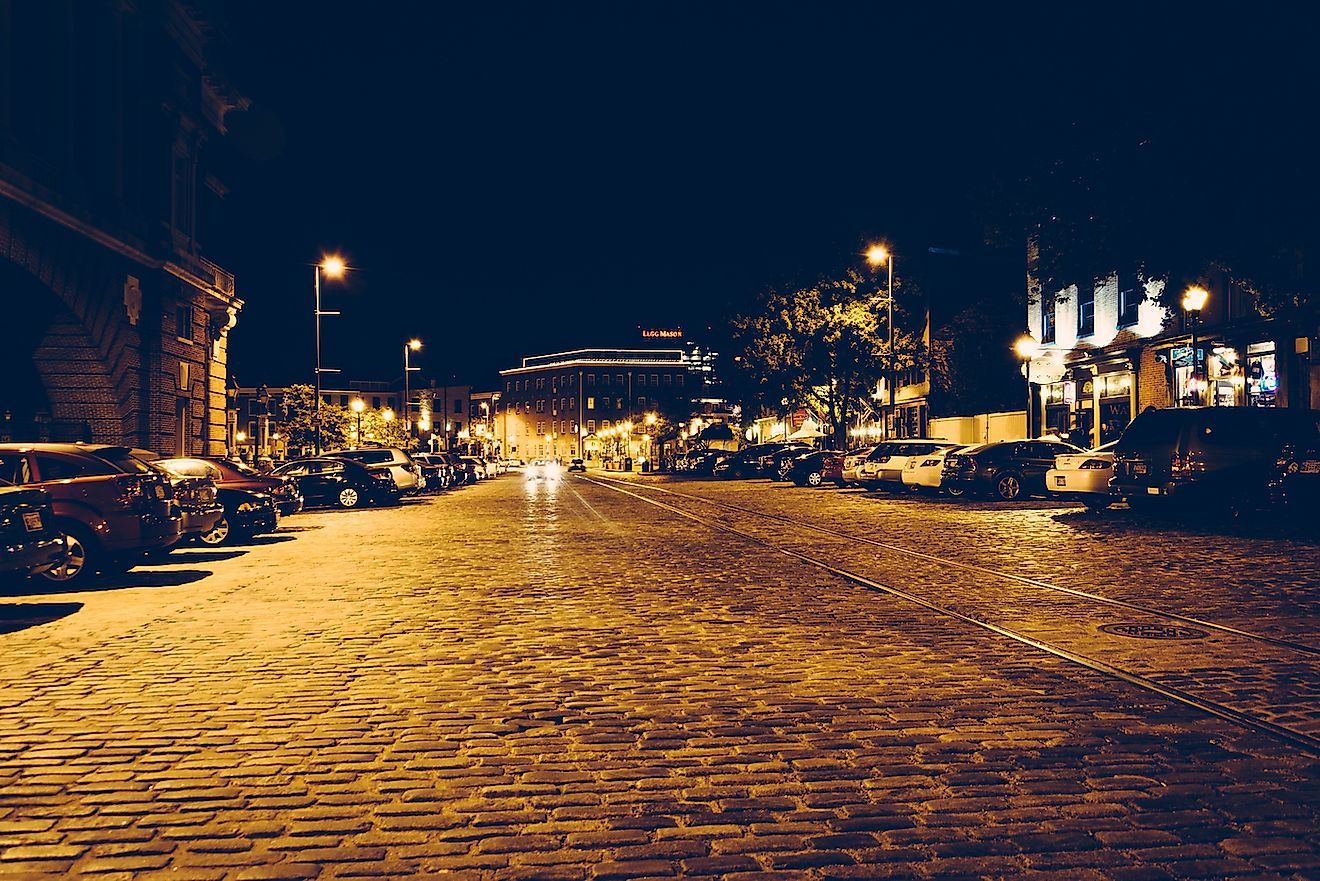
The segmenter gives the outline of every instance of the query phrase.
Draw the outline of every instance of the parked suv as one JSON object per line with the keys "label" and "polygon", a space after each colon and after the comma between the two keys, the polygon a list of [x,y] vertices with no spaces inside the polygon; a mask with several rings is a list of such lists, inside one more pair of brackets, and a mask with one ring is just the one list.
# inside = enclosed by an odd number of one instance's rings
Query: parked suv
{"label": "parked suv", "polygon": [[391,447],[363,448],[330,452],[323,454],[328,457],[352,460],[373,471],[388,470],[399,492],[406,495],[418,492],[420,488],[418,468],[406,452],[400,449]]}
{"label": "parked suv", "polygon": [[42,574],[45,578],[66,583],[81,583],[95,572],[129,569],[143,554],[176,545],[180,539],[181,515],[173,501],[170,478],[133,457],[127,447],[84,444],[36,443],[31,444],[0,444],[0,478],[16,485],[43,487],[50,495],[55,529],[63,535],[68,553],[67,562]]}
{"label": "parked suv", "polygon": [[1201,407],[1143,411],[1126,429],[1114,449],[1115,463],[1111,488],[1132,505],[1159,500],[1179,500],[1194,505],[1209,505],[1239,509],[1267,505],[1270,500],[1270,483],[1278,478],[1279,464],[1291,451],[1308,449],[1320,445],[1320,411],[1289,408]]}
{"label": "parked suv", "polygon": [[1016,500],[1032,494],[1041,495],[1046,494],[1045,473],[1054,466],[1056,456],[1082,453],[1082,449],[1061,441],[1034,439],[983,444],[947,455],[944,460],[940,485],[951,495],[987,493],[1006,501]]}

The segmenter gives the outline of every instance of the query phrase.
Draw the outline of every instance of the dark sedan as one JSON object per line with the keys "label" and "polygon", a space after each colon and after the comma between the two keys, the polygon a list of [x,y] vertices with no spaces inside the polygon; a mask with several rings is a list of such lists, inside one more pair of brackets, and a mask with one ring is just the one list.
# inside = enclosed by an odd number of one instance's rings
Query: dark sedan
{"label": "dark sedan", "polygon": [[400,492],[388,470],[371,471],[354,461],[336,458],[310,458],[292,461],[275,470],[274,475],[295,479],[307,506],[324,505],[353,508],[366,504],[390,505],[399,503]]}
{"label": "dark sedan", "polygon": [[829,479],[833,479],[830,475],[841,474],[843,454],[837,451],[824,450],[809,453],[794,460],[786,475],[787,479],[799,486],[819,487]]}
{"label": "dark sedan", "polygon": [[988,494],[1005,501],[1046,494],[1045,473],[1054,466],[1055,456],[1084,453],[1080,448],[1060,441],[1046,440],[1020,440],[984,444],[959,451],[945,456],[940,485],[952,496],[967,494]]}
{"label": "dark sedan", "polygon": [[261,473],[244,463],[219,457],[203,457],[163,458],[157,463],[179,475],[211,478],[219,489],[245,490],[272,496],[282,517],[296,513],[302,508],[303,500],[296,481],[290,478]]}
{"label": "dark sedan", "polygon": [[9,574],[30,575],[48,571],[63,564],[66,556],[65,546],[61,533],[55,529],[50,497],[45,489],[16,487],[0,480],[0,573]]}

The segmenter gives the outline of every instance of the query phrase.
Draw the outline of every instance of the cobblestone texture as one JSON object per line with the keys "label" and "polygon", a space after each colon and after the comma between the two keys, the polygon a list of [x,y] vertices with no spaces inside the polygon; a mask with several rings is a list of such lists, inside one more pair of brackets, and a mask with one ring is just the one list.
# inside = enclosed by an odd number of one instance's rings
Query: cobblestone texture
{"label": "cobblestone texture", "polygon": [[[1320,776],[1313,757],[1111,679],[720,534],[576,477],[557,487],[528,486],[516,475],[397,509],[298,515],[277,535],[235,552],[186,551],[95,592],[9,597],[10,604],[82,604],[61,618],[0,637],[0,878],[268,879],[437,877],[486,879],[725,878],[1312,878],[1320,876]],[[989,566],[1013,559],[1018,571],[1143,602],[1176,601],[1187,611],[1303,639],[1313,634],[1318,561],[1281,546],[1245,549],[1232,542],[1168,537],[1027,505],[1006,509],[933,504],[921,519],[913,502],[745,483],[709,489],[800,517],[816,517],[942,553],[955,548]]]}

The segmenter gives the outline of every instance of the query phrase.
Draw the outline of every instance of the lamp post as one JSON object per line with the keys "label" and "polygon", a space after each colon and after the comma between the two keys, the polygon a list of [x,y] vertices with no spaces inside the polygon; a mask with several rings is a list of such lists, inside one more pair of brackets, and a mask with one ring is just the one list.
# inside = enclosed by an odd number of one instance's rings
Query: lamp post
{"label": "lamp post", "polygon": [[362,414],[365,408],[365,402],[361,397],[353,399],[350,403],[350,408],[356,415],[356,424],[354,446],[361,447],[362,425]]}
{"label": "lamp post", "polygon": [[322,315],[340,315],[338,311],[322,311],[320,301],[320,284],[322,272],[329,278],[340,278],[344,273],[346,268],[343,259],[337,256],[327,256],[314,267],[315,319],[315,393],[313,421],[315,453],[318,457],[322,453],[321,376],[323,370],[321,363],[321,344],[320,321]]}
{"label": "lamp post", "polygon": [[414,370],[420,370],[420,368],[410,368],[409,352],[421,350],[422,343],[419,339],[413,338],[405,343],[403,348],[404,358],[404,394],[403,407],[405,426],[407,432],[408,444],[411,448],[412,432],[410,388],[409,373]]}
{"label": "lamp post", "polygon": [[1194,403],[1201,404],[1201,390],[1198,382],[1199,366],[1199,361],[1197,349],[1196,326],[1199,313],[1204,307],[1208,299],[1209,293],[1204,287],[1194,285],[1187,289],[1182,299],[1182,307],[1188,315],[1190,331],[1191,355],[1191,374],[1189,382],[1189,397],[1193,397]]}
{"label": "lamp post", "polygon": [[1030,371],[1031,361],[1039,354],[1039,345],[1036,339],[1029,334],[1019,337],[1014,346],[1015,353],[1024,361],[1024,375],[1026,379],[1026,433],[1028,438],[1035,438],[1033,426],[1034,418],[1034,404],[1031,386]]}
{"label": "lamp post", "polygon": [[884,264],[888,267],[887,297],[888,360],[886,375],[886,383],[888,390],[888,409],[885,424],[885,437],[889,437],[890,427],[895,420],[894,410],[895,402],[895,389],[894,368],[895,364],[893,310],[894,301],[893,282],[893,273],[894,261],[892,253],[883,245],[873,245],[868,250],[866,256],[869,264],[874,267]]}

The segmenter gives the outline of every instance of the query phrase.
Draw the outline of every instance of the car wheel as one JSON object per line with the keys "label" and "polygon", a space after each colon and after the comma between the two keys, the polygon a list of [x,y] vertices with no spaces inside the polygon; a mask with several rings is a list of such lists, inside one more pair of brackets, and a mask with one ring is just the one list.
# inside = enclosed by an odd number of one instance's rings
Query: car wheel
{"label": "car wheel", "polygon": [[359,505],[361,498],[357,490],[352,487],[345,487],[338,492],[337,501],[340,507],[348,509],[353,508]]}
{"label": "car wheel", "polygon": [[80,584],[88,580],[99,565],[103,562],[98,549],[89,533],[81,527],[64,524],[56,527],[62,533],[66,546],[67,555],[66,562],[61,566],[42,572],[40,576],[50,581],[67,585]]}
{"label": "car wheel", "polygon": [[210,530],[199,535],[198,540],[203,544],[209,546],[217,546],[222,544],[230,538],[230,527],[227,517],[223,517],[216,522]]}
{"label": "car wheel", "polygon": [[806,477],[806,484],[813,487],[818,487],[822,484],[823,480],[822,474],[817,471],[809,473]]}
{"label": "car wheel", "polygon": [[1113,501],[1110,497],[1098,497],[1093,499],[1087,499],[1083,502],[1087,509],[1094,511],[1101,511],[1110,507]]}
{"label": "car wheel", "polygon": [[948,487],[943,490],[951,497],[957,498],[966,495],[966,489],[962,487]]}
{"label": "car wheel", "polygon": [[1021,478],[1014,473],[1008,472],[998,476],[995,483],[995,492],[998,498],[1005,501],[1013,501],[1019,499],[1023,494],[1023,489]]}

